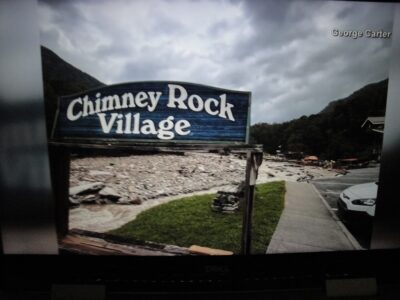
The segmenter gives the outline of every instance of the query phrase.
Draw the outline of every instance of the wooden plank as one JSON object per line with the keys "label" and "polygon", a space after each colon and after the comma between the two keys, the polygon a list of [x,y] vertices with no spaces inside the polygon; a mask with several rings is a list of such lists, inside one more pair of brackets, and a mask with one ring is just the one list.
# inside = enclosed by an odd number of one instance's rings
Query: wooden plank
{"label": "wooden plank", "polygon": [[105,254],[110,255],[125,255],[148,256],[170,256],[191,255],[190,251],[187,248],[144,241],[116,236],[105,233],[101,233],[77,229],[73,229],[60,243],[60,249],[70,252],[81,254],[86,254],[101,255]]}
{"label": "wooden plank", "polygon": [[246,168],[245,191],[244,203],[243,218],[242,229],[241,252],[242,255],[251,255],[252,226],[253,206],[256,181],[258,174],[258,169],[262,162],[263,152],[259,153],[252,151],[248,151],[247,156]]}
{"label": "wooden plank", "polygon": [[159,249],[144,248],[140,246],[133,245],[129,246],[125,245],[121,245],[116,243],[110,243],[103,241],[85,237],[81,237],[71,236],[68,235],[60,244],[60,248],[67,251],[81,254],[100,255],[124,255],[147,256],[175,256],[176,254],[171,252],[163,251],[157,250]]}
{"label": "wooden plank", "polygon": [[158,151],[162,152],[169,151],[167,152],[176,151],[196,151],[200,152],[213,151],[224,151],[236,153],[244,153],[251,149],[255,152],[263,152],[263,148],[262,145],[256,145],[216,143],[204,143],[200,144],[194,143],[145,143],[129,141],[131,142],[124,142],[112,140],[101,142],[88,139],[76,139],[72,140],[68,139],[53,139],[49,141],[49,145],[56,147],[62,147],[70,150],[71,151],[82,149],[93,149],[124,150],[129,151],[133,150],[142,151]]}
{"label": "wooden plank", "polygon": [[224,250],[211,248],[207,247],[204,247],[196,245],[193,245],[189,247],[189,251],[192,253],[203,255],[222,256],[231,255],[235,254],[233,252]]}
{"label": "wooden plank", "polygon": [[252,155],[251,151],[248,151],[247,154],[246,168],[245,179],[245,188],[243,216],[242,223],[242,228],[241,251],[241,255],[247,255],[250,253],[251,245],[251,232],[250,234],[251,228],[250,229],[251,221],[251,211],[249,206],[251,206],[250,199],[250,192],[251,194],[250,187],[251,165]]}

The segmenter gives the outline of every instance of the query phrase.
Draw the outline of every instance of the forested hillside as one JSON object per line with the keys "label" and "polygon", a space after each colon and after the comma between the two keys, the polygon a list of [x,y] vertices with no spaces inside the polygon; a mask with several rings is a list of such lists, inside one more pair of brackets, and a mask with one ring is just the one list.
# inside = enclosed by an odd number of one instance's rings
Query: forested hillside
{"label": "forested hillside", "polygon": [[324,159],[334,159],[350,157],[368,158],[371,154],[373,145],[372,141],[377,138],[376,133],[367,131],[361,128],[362,124],[368,116],[384,116],[385,113],[388,79],[368,85],[353,93],[349,97],[331,102],[324,110],[317,114],[306,116],[287,122],[279,124],[274,124],[262,123],[256,124],[251,127],[251,136],[253,142],[263,144],[265,152],[274,153],[281,146],[282,151],[304,152],[306,154],[317,155]]}

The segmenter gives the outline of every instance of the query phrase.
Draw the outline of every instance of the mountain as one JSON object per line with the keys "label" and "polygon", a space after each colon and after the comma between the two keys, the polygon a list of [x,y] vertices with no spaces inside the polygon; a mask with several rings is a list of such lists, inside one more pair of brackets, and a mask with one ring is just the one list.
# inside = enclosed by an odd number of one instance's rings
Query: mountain
{"label": "mountain", "polygon": [[41,46],[42,67],[43,75],[44,92],[46,113],[47,118],[46,118],[48,133],[50,132],[57,106],[57,100],[59,96],[73,94],[93,88],[106,85],[88,74],[83,72],[65,61],[52,51],[44,46]]}
{"label": "mountain", "polygon": [[330,102],[320,113],[308,116],[303,116],[297,119],[279,124],[274,124],[262,123],[256,124],[251,127],[251,137],[253,142],[264,145],[264,150],[270,153],[274,153],[278,149],[285,151],[302,152],[306,154],[310,154],[317,155],[324,159],[335,159],[349,157],[355,157],[367,159],[372,157],[374,145],[381,143],[382,135],[362,129],[361,126],[365,119],[370,116],[381,116],[385,115],[388,80],[385,80],[367,85],[345,98]]}
{"label": "mountain", "polygon": [[[330,102],[320,113],[332,113],[338,106],[345,105],[346,102],[352,102],[352,104],[358,108],[364,107],[364,109],[370,110],[371,114],[379,115],[380,116],[385,114],[386,98],[386,94],[388,81],[386,78],[385,80],[375,83],[369,84],[353,93],[346,98]],[[383,94],[385,97],[382,98]]]}

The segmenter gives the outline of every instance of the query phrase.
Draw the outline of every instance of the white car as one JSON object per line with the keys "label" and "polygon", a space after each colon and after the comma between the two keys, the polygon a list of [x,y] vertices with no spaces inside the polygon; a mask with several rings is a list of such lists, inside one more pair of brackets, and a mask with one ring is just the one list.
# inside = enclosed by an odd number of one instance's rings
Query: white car
{"label": "white car", "polygon": [[360,184],[352,186],[344,190],[340,195],[338,202],[338,210],[339,216],[343,221],[348,222],[353,221],[357,219],[369,219],[375,216],[375,204],[377,196],[378,183],[374,182],[370,182],[368,183]]}

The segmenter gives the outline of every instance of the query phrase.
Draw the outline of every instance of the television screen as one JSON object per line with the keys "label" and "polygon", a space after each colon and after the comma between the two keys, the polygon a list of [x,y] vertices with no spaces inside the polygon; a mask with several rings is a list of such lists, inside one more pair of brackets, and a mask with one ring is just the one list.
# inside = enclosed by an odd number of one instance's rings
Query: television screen
{"label": "television screen", "polygon": [[[38,11],[44,92],[48,133],[51,143],[50,151],[62,151],[62,156],[55,155],[52,164],[62,163],[53,180],[64,182],[54,204],[65,209],[56,216],[63,237],[60,243],[62,251],[84,253],[123,253],[129,255],[261,254],[369,249],[377,198],[384,131],[395,4],[329,1],[203,1],[199,2],[171,1],[56,2],[38,1]],[[253,170],[258,175],[256,182],[249,182],[245,166],[252,164],[249,152],[261,154]],[[188,150],[188,143],[196,146]]]}
{"label": "television screen", "polygon": [[399,31],[400,6],[395,3],[336,1],[70,1],[40,1],[26,3],[3,4],[2,21],[15,25],[9,35],[2,25],[1,37],[6,39],[1,54],[1,139],[2,159],[0,163],[3,195],[1,235],[3,254],[62,254],[145,256],[266,256],[285,253],[341,252],[399,247],[396,228],[390,221],[396,219],[398,206],[388,194],[396,188],[394,180],[398,131],[396,123]]}

